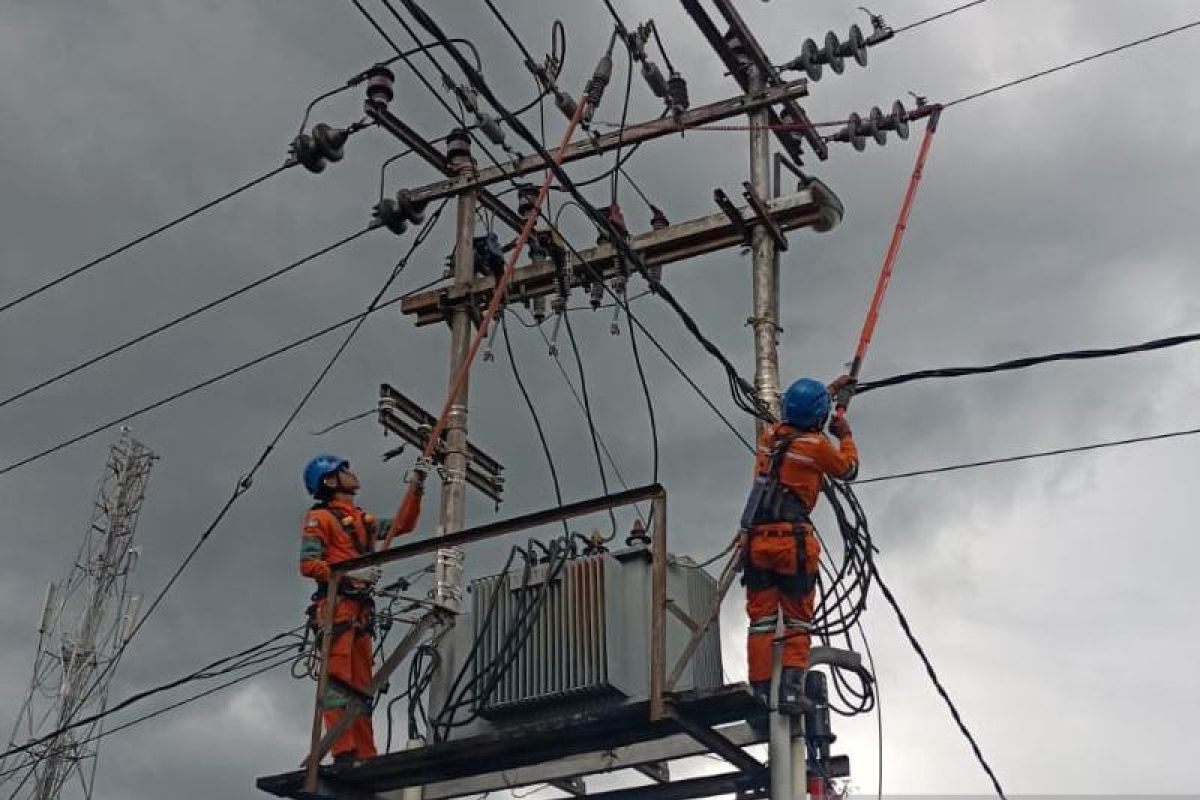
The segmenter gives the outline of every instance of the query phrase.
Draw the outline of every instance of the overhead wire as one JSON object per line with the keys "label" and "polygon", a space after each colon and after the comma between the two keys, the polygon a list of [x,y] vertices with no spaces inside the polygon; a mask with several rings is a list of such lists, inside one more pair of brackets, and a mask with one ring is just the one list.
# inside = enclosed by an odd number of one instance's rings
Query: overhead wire
{"label": "overhead wire", "polygon": [[1077,446],[1038,451],[1011,456],[954,464],[938,467],[894,473],[872,478],[862,478],[854,481],[855,485],[861,485],[914,477],[939,474],[1061,455],[1085,452],[1142,443],[1151,442],[1200,434],[1200,427],[1157,434],[1106,441]]}
{"label": "overhead wire", "polygon": [[[759,418],[769,418],[769,412],[758,399],[753,386],[740,375],[731,361],[700,329],[695,320],[672,293],[649,273],[640,257],[618,234],[613,227],[579,191],[567,173],[540,144],[535,136],[501,104],[482,77],[451,44],[446,49],[473,86],[509,124],[510,128],[535,150],[561,185],[567,188],[589,217],[607,233],[618,252],[644,276],[655,294],[664,299],[680,319],[689,332],[724,368],[735,404],[744,411]],[[438,41],[448,41],[445,33],[414,0],[402,0],[403,4],[425,29]],[[493,13],[500,14],[492,5]]]}
{"label": "overhead wire", "polygon": [[275,634],[263,641],[213,661],[183,676],[134,694],[100,712],[76,720],[18,746],[12,747],[0,754],[0,759],[26,752],[47,743],[72,730],[95,723],[150,698],[192,682],[201,681],[224,675],[248,665],[257,665],[262,657],[273,658],[280,652],[296,649],[296,642],[276,646],[276,643],[288,638],[299,639],[302,626]]}
{"label": "overhead wire", "polygon": [[[579,385],[585,417],[589,431],[600,479],[603,493],[606,497],[609,493],[607,476],[600,450],[597,431],[591,408],[588,386],[581,353],[574,332],[569,313],[563,310],[562,316],[575,362],[579,380]],[[618,532],[615,513],[612,507],[607,507],[611,527],[610,534],[604,541],[614,540]]]}
{"label": "overhead wire", "polygon": [[1200,26],[1200,19],[1189,22],[1079,58],[963,96],[942,105],[945,109],[955,106],[1056,73],[1076,67],[1085,63],[1118,53]]}
{"label": "overhead wire", "polygon": [[932,15],[893,29],[894,34],[902,33],[943,18],[986,2],[986,0],[974,0],[955,7]]}
{"label": "overhead wire", "polygon": [[345,236],[305,256],[190,310],[121,343],[95,354],[76,364],[0,400],[0,409],[5,406],[89,368],[198,316],[289,273],[362,237],[375,228],[367,227]]}
{"label": "overhead wire", "polygon": [[117,652],[84,693],[85,697],[91,695],[102,682],[133,639],[160,606],[167,595],[235,504],[251,487],[256,473],[264,464],[351,343],[364,323],[368,313],[382,306],[382,297],[404,270],[412,256],[432,231],[446,204],[445,201],[431,214],[403,257],[398,262],[384,283],[369,303],[366,311],[353,320],[351,329],[331,355],[251,466],[237,481],[231,494],[212,519],[124,638]]}
{"label": "overhead wire", "polygon": [[262,174],[139,236],[101,255],[7,301],[0,305],[1,314],[127,251],[240,194],[265,182],[298,163],[289,158],[285,163]]}
{"label": "overhead wire", "polygon": [[[558,371],[580,411],[586,413],[582,397],[556,351],[550,350],[550,357],[555,363]],[[597,426],[595,430],[597,442],[616,478],[623,489],[628,490],[630,486],[615,459],[600,430]],[[538,324],[528,324],[524,327],[537,329],[544,344],[550,349],[552,343]],[[645,523],[640,504],[634,504],[636,516]],[[517,309],[510,307],[506,311],[521,321]]]}
{"label": "overhead wire", "polygon": [[[502,315],[500,321],[501,331],[510,368],[516,384],[523,398],[530,415],[546,460],[552,483],[556,504],[561,507],[563,503],[563,496],[556,466],[540,417],[525,384],[520,372],[511,343],[507,325],[508,315]],[[562,520],[563,534],[569,536],[570,532],[566,521]]]}
{"label": "overhead wire", "polygon": [[1043,364],[1064,361],[1079,361],[1105,358],[1147,352],[1200,342],[1200,332],[1156,339],[1140,343],[1109,348],[1099,348],[1059,352],[1019,358],[980,366],[931,368],[863,382],[856,386],[855,393],[861,394],[883,388],[936,378],[952,378],[1019,370]]}
{"label": "overhead wire", "polygon": [[[621,135],[615,153],[610,195],[612,207],[617,207],[620,177],[624,174],[630,184],[647,205],[652,205],[641,190],[621,167],[621,150],[623,143],[623,132],[627,123],[632,91],[634,55],[630,46],[628,32],[619,16],[609,0],[604,1],[616,21],[618,30],[625,45],[627,68],[627,76],[621,114]],[[635,325],[629,324],[629,335],[633,357],[640,384],[646,404],[651,436],[652,452],[652,483],[657,484],[659,479],[660,453],[657,424],[653,401],[639,351]],[[629,302],[627,281],[622,280],[621,285],[624,303],[628,307]]]}
{"label": "overhead wire", "polygon": [[355,322],[399,303],[411,294],[419,292],[443,280],[439,275],[437,279],[397,297],[381,302],[372,310],[357,313],[285,344],[152,402],[100,424],[31,455],[0,468],[0,476],[19,469],[88,439],[94,436],[243,372],[318,339]]}
{"label": "overhead wire", "polygon": [[976,759],[990,780],[994,790],[1001,800],[1006,800],[1006,795],[990,764],[985,757],[976,739],[965,723],[956,705],[952,700],[934,668],[926,652],[916,637],[906,616],[901,610],[895,596],[880,575],[876,564],[874,574],[874,579],[894,613],[907,639],[921,661],[936,691],[947,707],[958,729],[968,743]]}

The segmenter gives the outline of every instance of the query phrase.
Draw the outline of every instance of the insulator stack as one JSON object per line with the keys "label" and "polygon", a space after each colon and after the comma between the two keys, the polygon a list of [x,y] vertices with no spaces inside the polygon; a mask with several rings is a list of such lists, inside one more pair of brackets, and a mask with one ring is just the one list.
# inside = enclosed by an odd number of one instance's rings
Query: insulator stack
{"label": "insulator stack", "polygon": [[878,145],[885,145],[888,131],[895,132],[900,139],[907,139],[910,133],[909,122],[927,115],[924,105],[912,112],[907,111],[900,100],[893,102],[890,113],[886,114],[877,106],[872,107],[865,118],[856,113],[851,113],[845,126],[831,137],[832,141],[848,143],[858,151],[864,151],[868,137],[872,138]]}
{"label": "insulator stack", "polygon": [[368,103],[378,109],[384,109],[394,97],[394,83],[395,77],[393,72],[385,66],[375,66],[366,72],[367,83],[366,92]]}
{"label": "insulator stack", "polygon": [[344,158],[344,146],[349,136],[349,130],[336,128],[324,123],[316,124],[309,135],[302,133],[293,140],[289,151],[292,158],[306,169],[314,174],[323,172],[328,162],[336,163]]}
{"label": "insulator stack", "polygon": [[812,38],[804,39],[798,56],[781,66],[785,70],[803,71],[813,82],[821,80],[824,66],[828,66],[835,74],[842,74],[845,69],[845,59],[852,58],[860,67],[868,66],[868,48],[891,38],[894,34],[881,15],[869,14],[873,30],[868,37],[857,24],[851,25],[847,37],[843,42],[834,31],[827,31],[821,46]]}
{"label": "insulator stack", "polygon": [[413,202],[407,190],[400,190],[394,198],[385,198],[373,208],[373,218],[376,224],[381,225],[397,235],[403,234],[409,224],[418,225],[424,222],[425,204]]}

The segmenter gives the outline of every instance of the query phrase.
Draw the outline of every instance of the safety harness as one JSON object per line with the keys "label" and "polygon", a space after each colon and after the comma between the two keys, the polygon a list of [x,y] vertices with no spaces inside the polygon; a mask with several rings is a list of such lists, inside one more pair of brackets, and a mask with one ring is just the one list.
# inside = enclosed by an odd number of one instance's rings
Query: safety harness
{"label": "safety harness", "polygon": [[[334,624],[332,630],[334,642],[352,628],[373,635],[375,629],[374,604],[369,587],[359,587],[340,581],[338,587],[338,595],[355,601],[364,606],[366,613],[363,620],[346,620]],[[325,502],[317,502],[310,509],[324,511],[334,518],[351,541],[358,556],[371,553],[370,531],[367,531],[367,541],[360,540],[353,516],[341,514]],[[321,646],[322,633],[317,618],[317,611],[320,601],[328,596],[328,582],[318,581],[316,589],[310,597],[310,604],[305,611],[318,652]]]}
{"label": "safety harness", "polygon": [[740,528],[750,537],[765,535],[765,530],[795,537],[797,552],[797,574],[793,576],[757,568],[751,565],[749,543],[742,549],[743,569],[742,584],[752,589],[763,589],[776,585],[789,594],[807,594],[815,583],[815,576],[806,569],[803,541],[810,519],[810,511],[794,491],[782,483],[780,476],[781,467],[793,442],[804,433],[799,432],[777,437],[769,453],[768,469],[755,477],[740,520]]}

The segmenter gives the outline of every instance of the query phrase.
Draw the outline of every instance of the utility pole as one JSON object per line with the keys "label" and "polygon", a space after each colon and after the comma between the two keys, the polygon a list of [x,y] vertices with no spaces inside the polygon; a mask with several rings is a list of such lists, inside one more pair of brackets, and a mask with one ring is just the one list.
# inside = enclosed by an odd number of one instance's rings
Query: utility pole
{"label": "utility pole", "polygon": [[[753,296],[751,324],[753,332],[755,361],[754,385],[757,398],[778,416],[780,387],[778,358],[779,306],[779,261],[776,243],[767,226],[760,223],[752,228],[751,239]],[[749,113],[750,135],[750,184],[760,198],[770,198],[770,153],[769,108],[760,108]],[[766,86],[765,77],[754,64],[747,62],[747,75],[752,95],[762,92]]]}
{"label": "utility pole", "polygon": [[[452,534],[464,528],[466,495],[468,390],[469,374],[463,378],[458,394],[451,402],[451,409],[446,427],[442,485],[438,531],[440,535]],[[474,233],[477,193],[472,189],[459,194],[456,199],[456,232],[453,256],[452,279],[456,286],[469,284],[474,276]],[[463,551],[457,547],[438,550],[435,571],[435,602],[442,607],[456,611],[461,607],[463,588]],[[455,379],[467,358],[472,334],[471,306],[459,303],[449,314],[451,337],[449,371],[451,391]],[[470,151],[471,141],[465,131],[454,131],[448,139],[448,168],[456,176],[466,176],[475,171],[476,163]]]}
{"label": "utility pole", "polygon": [[[754,386],[757,400],[777,417],[780,410],[779,397],[780,387],[778,354],[779,310],[779,260],[776,242],[766,224],[758,224],[751,229],[752,315],[748,321],[752,329],[755,365]],[[768,762],[770,766],[770,795],[773,800],[792,800],[795,795],[794,777],[797,771],[804,776],[802,729],[799,733],[801,763],[793,764],[793,720],[779,710],[782,674],[782,645],[776,644],[773,649],[768,737]],[[764,108],[749,112],[750,189],[761,198],[770,198],[770,150],[769,111]],[[748,58],[744,58],[749,94],[758,94],[766,88],[766,75]],[[783,636],[782,617],[776,620],[776,638]],[[756,433],[767,424],[757,419]],[[807,786],[802,776],[800,786]]]}
{"label": "utility pole", "polygon": [[[62,728],[80,717],[104,711],[116,660],[137,618],[139,597],[128,592],[127,580],[140,552],[135,544],[136,526],[153,462],[159,457],[131,437],[126,429],[111,448],[81,549],[65,582],[49,585],[38,628],[39,640],[33,678],[10,740],[10,747]],[[59,797],[68,781],[78,776],[84,797],[91,798],[94,783],[98,745],[90,741],[98,722],[59,734],[22,756],[33,760],[28,795],[33,800],[53,800]],[[11,796],[19,796],[23,790],[23,784]],[[20,766],[19,762],[2,767]]]}

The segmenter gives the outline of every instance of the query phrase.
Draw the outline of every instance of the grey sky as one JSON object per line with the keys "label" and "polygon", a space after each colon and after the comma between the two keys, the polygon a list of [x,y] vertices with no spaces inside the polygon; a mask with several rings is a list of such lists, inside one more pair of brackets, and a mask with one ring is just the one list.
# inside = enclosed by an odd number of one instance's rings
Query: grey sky
{"label": "grey sky", "polygon": [[[1191,479],[1197,443],[1187,440],[862,487],[885,574],[1009,792],[1194,792],[1195,713],[1200,707]],[[1147,339],[1194,330],[1200,311],[1194,190],[1200,99],[1185,80],[1197,34],[1189,33],[949,110],[945,116],[868,364],[869,375]],[[0,299],[13,296],[279,163],[309,99],[391,52],[348,3],[14,2],[0,12],[0,115],[4,120]],[[372,406],[379,381],[389,381],[432,408],[445,393],[445,333],[384,311],[373,319],[131,650],[113,691],[119,698],[298,623],[309,587],[295,573],[301,465],[314,450],[343,452],[362,472],[366,508],[391,510],[406,463],[379,464],[386,442],[368,419],[317,439],[307,431]],[[398,149],[382,132],[366,131],[349,142],[346,159],[317,177],[297,169],[0,317],[0,390],[5,395],[365,225],[377,191],[378,163]],[[852,412],[868,475],[1197,425],[1195,353],[1185,348],[1125,359],[902,387],[862,397]],[[3,464],[361,309],[412,239],[378,232],[150,343],[0,411]],[[1194,3],[998,0],[899,36],[871,52],[871,66],[815,83],[804,107],[819,121],[889,103],[911,89],[942,101],[1191,19]],[[135,421],[135,434],[161,454],[140,526],[146,553],[135,582],[150,593],[160,586],[333,349],[332,337]],[[294,766],[303,751],[312,687],[280,674],[106,740],[99,797],[253,797],[253,777]],[[849,357],[916,150],[914,139],[857,154],[844,146],[807,168],[839,192],[848,214],[834,233],[796,233],[784,262],[783,373],[832,376]],[[0,478],[9,546],[0,574],[0,723],[12,718],[28,680],[42,590],[75,553],[110,436],[101,436]],[[726,541],[742,498],[746,454],[660,357],[646,349],[662,439],[662,479],[670,492],[673,550],[706,557]],[[989,787],[880,598],[866,616],[884,697],[884,775],[888,792],[984,792]],[[735,192],[746,175],[745,133],[695,133],[646,145],[630,164],[637,181],[675,222],[710,212],[713,186]],[[599,425],[631,483],[649,481],[651,451],[627,334],[609,336],[610,312],[575,314]],[[508,516],[553,502],[547,471],[502,353],[472,377],[472,437],[509,466]],[[666,280],[710,336],[750,374],[748,259],[731,251],[670,268]],[[582,418],[534,332],[513,328],[520,363],[542,413],[569,499],[600,491]],[[536,55],[546,52],[555,15],[568,25],[567,87],[580,87],[600,53],[608,21],[601,3],[505,3]],[[656,17],[696,104],[734,95],[734,85],[676,3],[617,2],[627,21]],[[776,61],[793,56],[803,38],[864,21],[851,2],[745,2],[746,16]],[[533,96],[516,51],[478,2],[427,3],[447,31],[475,40],[498,95],[513,108]],[[663,305],[643,299],[636,311],[729,414],[722,376]],[[402,68],[393,109],[430,138],[446,133],[452,122]],[[862,792],[876,785],[874,718],[836,723]],[[448,248],[444,223],[398,284],[412,287],[438,275]],[[742,613],[736,596],[723,616],[726,670],[743,677]],[[896,27],[953,3],[879,1],[876,8]],[[357,90],[319,106],[313,120],[342,124],[357,118]],[[411,156],[389,170],[389,190],[428,181],[434,173]],[[632,229],[648,228],[646,208],[626,186],[620,197]],[[656,115],[656,102],[635,77],[631,120]],[[623,62],[597,117],[619,119]],[[472,571],[498,567],[498,546],[473,554]],[[563,225],[584,245],[595,235],[568,211]],[[571,168],[580,179],[603,171],[610,159]],[[493,509],[475,502],[470,520],[494,519]],[[563,128],[560,115],[547,111],[551,139]]]}

